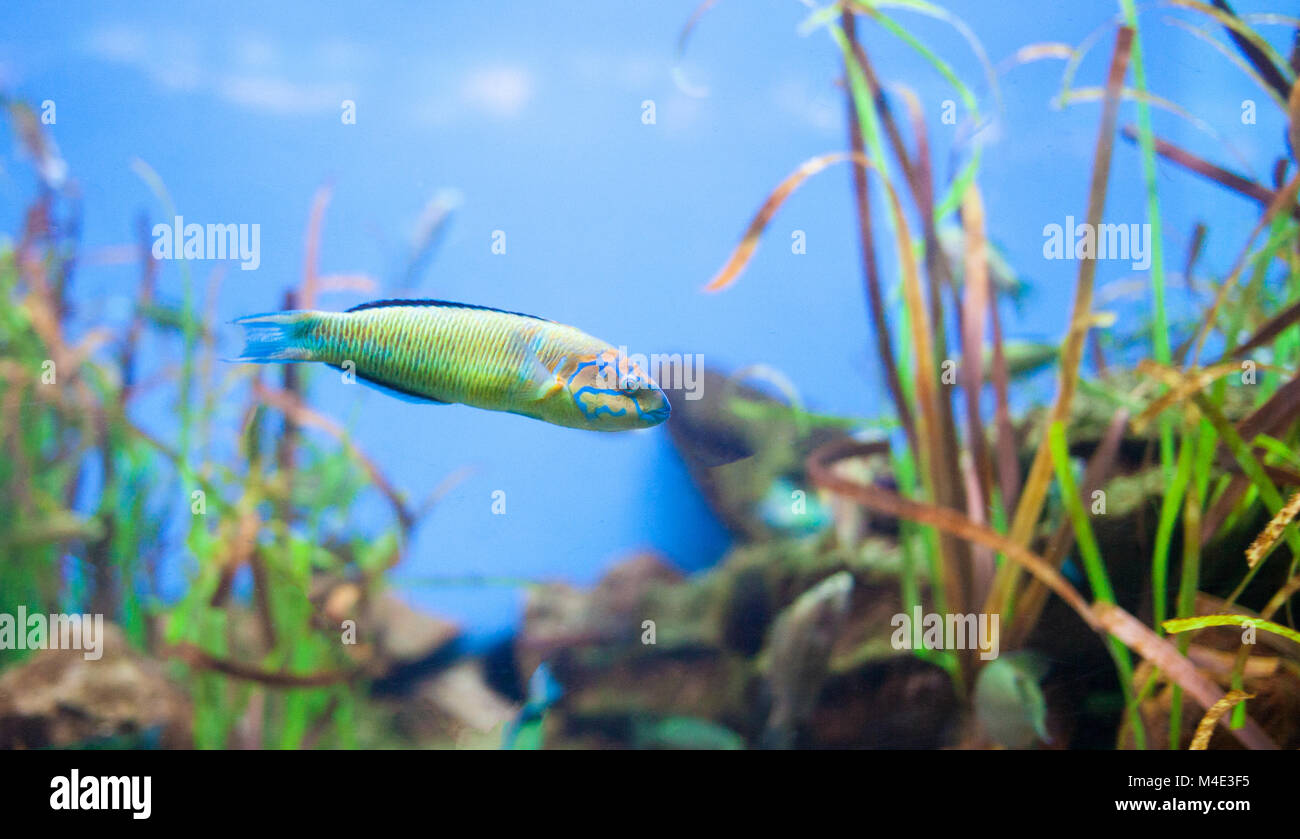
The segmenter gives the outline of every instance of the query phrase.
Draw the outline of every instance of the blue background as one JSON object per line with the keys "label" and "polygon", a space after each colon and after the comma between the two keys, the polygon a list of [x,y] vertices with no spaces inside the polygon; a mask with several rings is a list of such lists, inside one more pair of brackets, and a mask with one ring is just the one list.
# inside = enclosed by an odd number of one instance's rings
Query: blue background
{"label": "blue background", "polygon": [[[300,276],[309,204],[318,186],[334,184],[319,257],[321,274],[366,273],[380,281],[378,294],[332,293],[318,305],[337,310],[376,296],[432,296],[534,313],[572,324],[635,352],[689,352],[725,369],[762,361],[784,371],[815,410],[874,418],[889,410],[866,319],[848,168],[835,168],[809,181],[780,211],[748,272],[725,294],[701,294],[767,193],[800,162],[847,145],[839,52],[825,30],[798,33],[810,10],[799,2],[723,2],[704,16],[692,35],[682,70],[708,97],[688,96],[671,77],[674,44],[695,0],[648,3],[183,3],[179,2],[7,3],[0,7],[0,87],[33,104],[54,100],[58,122],[50,128],[83,194],[84,251],[74,293],[80,322],[123,322],[140,270],[112,255],[133,240],[137,212],[163,222],[167,215],[130,164],[137,157],[158,171],[187,222],[261,224],[261,266],[246,273],[235,263],[191,262],[200,299],[213,270],[224,270],[216,321],[227,356],[238,350],[234,316],[276,309]],[[412,405],[318,372],[312,379],[311,403],[348,424],[358,444],[416,500],[463,466],[473,470],[424,522],[399,573],[406,597],[484,630],[502,626],[518,616],[518,589],[424,586],[418,578],[472,574],[590,582],[612,563],[638,549],[656,549],[686,570],[716,562],[727,542],[690,485],[663,429],[612,435],[589,434],[491,412]],[[986,133],[982,186],[992,236],[1034,288],[1020,310],[1003,309],[1009,338],[1055,341],[1064,331],[1078,263],[1043,260],[1043,226],[1083,216],[1099,111],[1096,103],[1053,108],[1064,62],[1044,61],[1011,69],[1001,79],[1003,111]],[[1154,7],[1143,12],[1149,86],[1210,124],[1241,159],[1225,157],[1224,144],[1165,111],[1154,114],[1157,134],[1264,181],[1284,131],[1280,112],[1249,79],[1203,41],[1161,22],[1174,11]],[[1225,273],[1258,215],[1253,204],[1162,164],[1159,174],[1172,309],[1188,311],[1179,274],[1193,223],[1213,221],[1202,271]],[[1115,2],[951,2],[979,37],[995,65],[1026,44],[1053,40],[1077,45],[1119,13]],[[943,100],[959,99],[938,73],[892,36],[863,20],[859,28],[881,78],[913,87],[924,103],[938,179],[944,180],[954,127],[940,121]],[[434,195],[450,187],[461,201],[437,254],[412,289],[400,282],[419,214]],[[945,58],[992,109],[982,69],[964,40],[942,23],[896,9],[891,13]],[[1106,219],[1140,224],[1145,212],[1137,150],[1118,143]],[[35,176],[9,146],[0,158],[0,229],[17,231]],[[1116,331],[1137,330],[1151,310],[1145,289],[1107,303],[1105,288],[1134,276],[1126,261],[1100,264],[1100,307],[1119,315]],[[1107,33],[1083,61],[1076,85],[1101,85],[1113,40]],[[138,421],[165,436],[176,432],[171,403],[144,399]],[[360,529],[379,530],[388,511],[369,497],[353,514]],[[180,300],[180,262],[161,264],[160,294]],[[149,343],[145,364],[156,370],[176,359],[175,343]],[[898,273],[881,214],[881,266],[891,289]],[[1016,393],[1020,404],[1053,393],[1050,374]],[[1242,124],[1242,100],[1258,103],[1258,124]],[[491,515],[491,494],[506,491],[507,515]],[[356,101],[356,125],[340,121],[343,99]],[[807,254],[791,254],[790,235],[805,230]],[[493,230],[506,231],[507,254],[491,253]],[[1285,55],[1286,28],[1262,28]],[[656,124],[641,122],[644,100],[655,101]],[[174,556],[174,584],[181,587],[186,558]],[[1269,11],[1268,5],[1241,2],[1238,12]],[[233,438],[236,403],[222,413]]]}

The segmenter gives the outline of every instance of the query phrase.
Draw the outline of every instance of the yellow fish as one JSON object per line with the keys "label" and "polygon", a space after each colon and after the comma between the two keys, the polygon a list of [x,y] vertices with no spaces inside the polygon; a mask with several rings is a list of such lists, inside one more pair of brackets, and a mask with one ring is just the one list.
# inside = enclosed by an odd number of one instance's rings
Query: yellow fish
{"label": "yellow fish", "polygon": [[667,420],[672,410],[665,394],[643,370],[611,345],[570,326],[534,316],[475,305],[436,300],[384,300],[360,305],[343,312],[289,311],[248,316],[234,321],[246,329],[246,345],[236,361],[263,363],[316,361],[354,372],[358,378],[401,398],[437,404],[459,403],[483,409],[510,412],[562,426],[599,431],[619,431],[651,427]]}

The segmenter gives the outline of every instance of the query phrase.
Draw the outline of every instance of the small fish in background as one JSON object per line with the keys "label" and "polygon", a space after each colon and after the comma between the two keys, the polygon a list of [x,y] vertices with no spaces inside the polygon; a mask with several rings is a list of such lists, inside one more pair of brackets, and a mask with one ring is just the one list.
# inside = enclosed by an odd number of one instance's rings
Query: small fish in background
{"label": "small fish in background", "polygon": [[318,361],[346,371],[350,362],[358,379],[402,399],[433,404],[458,403],[484,409],[514,413],[562,426],[597,431],[624,431],[655,426],[667,420],[671,410],[667,397],[653,380],[614,347],[575,328],[538,317],[481,306],[437,300],[386,300],[359,305],[345,312],[291,311],[254,315],[235,320],[246,330],[246,345],[236,361],[259,363]]}
{"label": "small fish in background", "polygon": [[[1009,378],[1020,379],[1030,376],[1057,362],[1060,350],[1059,345],[1024,341],[1009,341],[1004,344],[1003,351]],[[993,352],[986,348],[982,355],[983,375],[986,380],[993,377]],[[962,376],[961,365],[965,361],[959,358],[956,370],[958,376]]]}
{"label": "small fish in background", "polygon": [[831,648],[849,612],[854,577],[847,571],[840,571],[828,577],[803,593],[777,617],[770,636],[767,677],[772,704],[763,740],[765,748],[789,748],[795,745],[800,730],[810,718],[828,671]]}
{"label": "small fish in background", "polygon": [[502,749],[514,750],[539,750],[544,744],[544,734],[546,713],[563,695],[563,688],[555,678],[548,664],[544,662],[536,668],[529,680],[526,702],[516,718],[507,725],[503,735]]}
{"label": "small fish in background", "polygon": [[[1030,285],[1010,264],[1003,249],[992,242],[986,242],[985,252],[990,282],[1000,297],[1010,299],[1018,311],[1030,292]],[[964,231],[958,226],[946,226],[939,231],[940,245],[945,254],[952,269],[954,286],[960,290],[964,285],[965,253]]]}
{"label": "small fish in background", "polygon": [[1077,587],[1082,588],[1087,585],[1086,577],[1077,562],[1075,562],[1072,556],[1062,566],[1062,572],[1066,579]]}
{"label": "small fish in background", "polygon": [[69,169],[53,138],[42,126],[40,117],[25,103],[14,101],[0,95],[0,106],[7,110],[23,152],[30,157],[37,172],[43,183],[52,190],[59,191],[67,184]]}
{"label": "small fish in background", "polygon": [[[815,489],[799,486],[786,477],[780,477],[773,481],[768,491],[758,505],[759,517],[765,525],[780,534],[790,536],[807,536],[822,532],[833,523],[829,508],[819,500]],[[796,496],[796,492],[802,492],[803,496]],[[801,511],[796,510],[797,503]]]}
{"label": "small fish in background", "polygon": [[436,192],[426,204],[416,222],[409,253],[402,270],[398,288],[403,290],[415,288],[446,233],[450,220],[463,201],[461,193],[454,189],[441,189]]}
{"label": "small fish in background", "polygon": [[974,702],[977,717],[990,739],[1007,749],[1027,749],[1039,742],[1051,744],[1052,740],[1047,729],[1047,704],[1040,684],[1050,667],[1046,657],[1034,651],[1019,651],[997,658],[981,670],[976,681]]}
{"label": "small fish in background", "polygon": [[[753,367],[732,375],[706,366],[699,378],[698,398],[691,398],[683,391],[670,389],[669,398],[674,403],[674,416],[668,428],[674,445],[695,484],[720,522],[734,534],[752,542],[824,529],[820,515],[831,516],[807,484],[802,468],[808,454],[820,445],[845,435],[854,421],[813,414],[776,399],[763,390],[746,383],[745,377],[758,378]],[[804,515],[794,511],[791,492],[805,487]]]}

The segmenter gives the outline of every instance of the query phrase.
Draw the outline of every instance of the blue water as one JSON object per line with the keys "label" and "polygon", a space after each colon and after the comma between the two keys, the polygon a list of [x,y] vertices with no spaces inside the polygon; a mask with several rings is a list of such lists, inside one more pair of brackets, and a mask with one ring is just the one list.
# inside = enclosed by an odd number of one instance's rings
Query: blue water
{"label": "blue water", "polygon": [[[172,1],[63,4],[9,2],[0,7],[0,86],[24,100],[56,103],[55,137],[83,196],[83,262],[75,293],[83,323],[127,314],[138,266],[111,262],[109,249],[132,242],[136,213],[169,220],[130,162],[139,157],[159,173],[187,222],[260,224],[260,267],[243,272],[236,263],[190,262],[200,296],[214,270],[225,271],[217,308],[225,353],[237,350],[231,317],[278,308],[300,275],[309,203],[319,185],[333,184],[320,255],[321,273],[373,274],[380,292],[327,294],[320,305],[340,309],[381,295],[433,296],[530,312],[572,324],[636,352],[698,352],[711,365],[771,364],[787,374],[815,410],[873,417],[888,411],[867,325],[847,168],[815,177],[783,207],[742,281],[721,295],[700,294],[769,190],[803,160],[847,145],[838,52],[826,32],[797,33],[809,10],[799,2],[721,3],[701,20],[690,43],[683,71],[710,96],[696,99],[678,89],[670,73],[674,43],[695,2],[527,4],[439,3],[359,4],[349,13],[307,2],[199,4]],[[349,424],[355,439],[412,498],[421,498],[457,469],[473,469],[421,526],[398,579],[482,575],[589,582],[634,550],[653,549],[688,571],[716,561],[727,545],[671,450],[665,429],[602,436],[465,408],[412,405],[342,383],[327,370],[312,376],[312,404]],[[1045,61],[1011,70],[1002,79],[1003,112],[984,136],[983,191],[993,238],[1034,286],[1021,310],[1004,310],[1009,336],[1051,341],[1063,333],[1078,263],[1043,259],[1043,226],[1083,217],[1099,109],[1094,103],[1053,110],[1063,62]],[[1161,9],[1144,16],[1149,86],[1210,124],[1244,159],[1224,159],[1221,143],[1166,112],[1153,116],[1159,135],[1263,179],[1282,143],[1281,113],[1242,73],[1189,33],[1160,24]],[[1115,2],[964,1],[949,4],[976,31],[995,64],[1030,42],[1079,43],[1118,12]],[[1224,273],[1257,216],[1254,205],[1164,166],[1160,173],[1170,285],[1176,286],[1192,224],[1213,219],[1203,271]],[[908,84],[923,101],[938,178],[945,178],[955,127],[942,122],[943,100],[958,98],[941,76],[888,34],[863,22],[864,41],[883,80]],[[404,595],[483,631],[515,621],[522,596],[516,589],[418,586]],[[411,289],[399,285],[416,220],[431,197],[450,187],[461,201],[439,250]],[[979,64],[962,38],[941,22],[895,11],[992,105]],[[1115,154],[1107,221],[1140,224],[1145,214],[1137,152],[1121,142]],[[16,231],[35,180],[7,147],[0,159],[0,222]],[[139,421],[163,435],[175,434],[173,405],[148,398],[137,407]],[[1151,311],[1142,292],[1109,304],[1120,330],[1133,330]],[[1112,41],[1107,35],[1081,64],[1077,85],[1101,85]],[[384,504],[368,497],[351,513],[359,531],[376,532],[388,522]],[[161,268],[161,294],[181,298],[181,262]],[[145,365],[154,369],[176,359],[175,344],[147,344]],[[1100,264],[1101,287],[1136,275],[1125,261]],[[881,214],[881,266],[892,284],[897,270]],[[1021,401],[1051,395],[1050,378],[1016,395]],[[1242,100],[1257,102],[1258,123],[1242,124]],[[185,557],[172,556],[172,584],[183,585]],[[807,254],[790,252],[794,230],[806,232]],[[345,98],[356,103],[356,125],[339,119]],[[493,231],[505,231],[506,254],[492,253]],[[506,515],[491,512],[496,490],[506,492]],[[655,102],[655,124],[641,121],[645,100]],[[1270,11],[1268,4],[1241,2],[1239,12]],[[1283,50],[1286,29],[1264,29]],[[1186,312],[1188,302],[1174,291],[1170,307]],[[223,414],[233,424],[238,399]]]}

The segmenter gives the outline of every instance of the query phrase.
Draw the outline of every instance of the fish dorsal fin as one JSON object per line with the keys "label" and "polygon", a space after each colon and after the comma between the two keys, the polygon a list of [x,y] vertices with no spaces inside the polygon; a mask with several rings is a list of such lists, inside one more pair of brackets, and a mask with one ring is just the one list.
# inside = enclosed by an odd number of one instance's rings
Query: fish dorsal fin
{"label": "fish dorsal fin", "polygon": [[488,311],[528,318],[546,322],[553,322],[548,319],[525,313],[510,311],[488,306],[433,299],[386,299],[359,304],[345,311],[355,312],[373,309],[393,307],[441,307]]}

